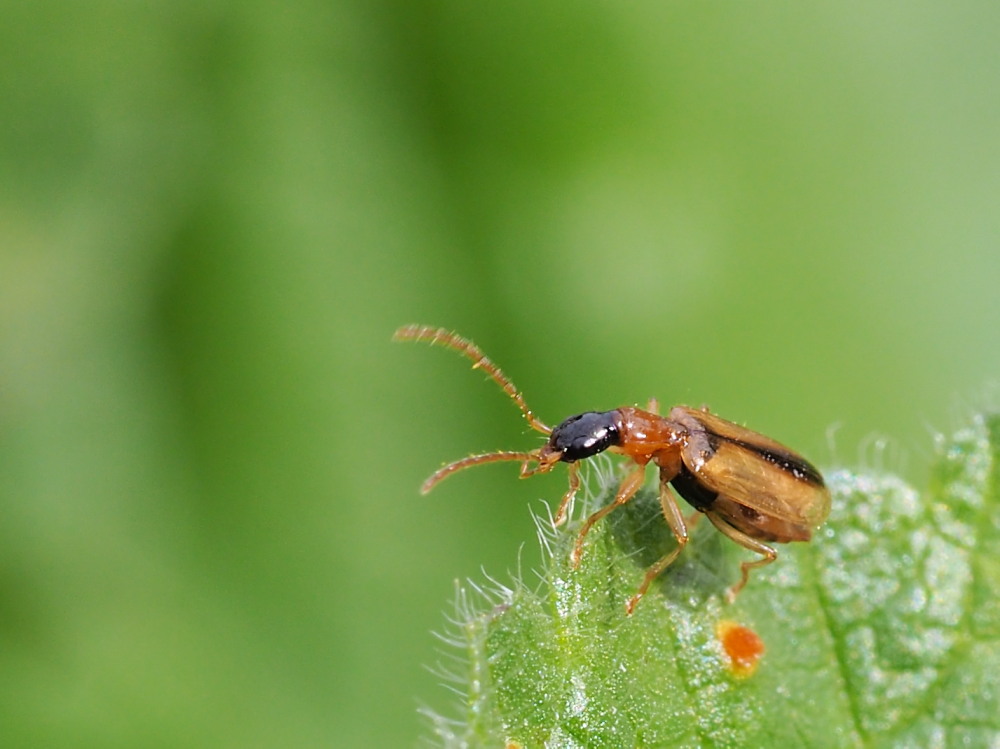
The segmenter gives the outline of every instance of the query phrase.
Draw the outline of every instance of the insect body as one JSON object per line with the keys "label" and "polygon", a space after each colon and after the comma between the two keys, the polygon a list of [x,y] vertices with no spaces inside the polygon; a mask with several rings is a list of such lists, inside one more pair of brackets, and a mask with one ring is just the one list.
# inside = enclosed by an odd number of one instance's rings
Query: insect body
{"label": "insect body", "polygon": [[746,584],[751,570],[775,561],[777,554],[769,542],[809,541],[813,530],[824,522],[830,510],[830,495],[819,472],[804,458],[773,440],[708,412],[683,406],[673,407],[666,417],[659,415],[655,399],[646,410],[632,407],[586,412],[570,417],[552,429],[535,416],[511,381],[474,343],[444,329],[413,325],[396,330],[395,340],[420,341],[446,346],[473,360],[473,368],[483,369],[515,402],[532,428],[548,436],[547,443],[531,451],[504,451],[473,455],[443,466],[422,484],[424,494],[452,473],[476,465],[500,461],[521,462],[521,478],[550,471],[558,462],[569,464],[569,487],[555,516],[555,525],[562,524],[579,485],[578,462],[606,451],[626,455],[635,465],[622,481],[612,502],[589,516],[582,525],[570,559],[578,566],[586,535],[596,522],[631,499],[643,484],[647,465],[652,462],[659,470],[659,494],[663,515],[679,544],[650,568],[636,594],[626,604],[630,614],[656,577],[678,557],[688,540],[687,527],[670,487],[730,539],[761,556],[757,560],[741,563],[741,579],[726,592],[730,602]]}

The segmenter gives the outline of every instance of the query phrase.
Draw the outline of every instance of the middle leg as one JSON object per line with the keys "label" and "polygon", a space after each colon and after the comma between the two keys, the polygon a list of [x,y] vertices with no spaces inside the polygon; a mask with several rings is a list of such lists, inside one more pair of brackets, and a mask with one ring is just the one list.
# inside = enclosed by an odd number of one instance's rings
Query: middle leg
{"label": "middle leg", "polygon": [[653,580],[657,578],[677,557],[688,543],[688,533],[684,518],[669,486],[668,474],[661,470],[660,487],[660,501],[663,515],[677,541],[677,546],[649,568],[637,592],[626,604],[626,612],[630,616],[642,597],[644,596]]}

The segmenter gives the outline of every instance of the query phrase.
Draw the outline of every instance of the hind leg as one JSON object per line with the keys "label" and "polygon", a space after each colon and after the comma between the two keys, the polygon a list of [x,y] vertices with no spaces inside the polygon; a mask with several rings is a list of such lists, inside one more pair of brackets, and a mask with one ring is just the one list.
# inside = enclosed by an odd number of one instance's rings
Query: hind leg
{"label": "hind leg", "polygon": [[761,555],[763,558],[748,562],[741,563],[741,580],[726,591],[727,602],[732,603],[737,595],[748,582],[750,570],[772,563],[777,557],[777,553],[774,548],[752,537],[737,529],[711,511],[705,513],[714,526],[731,540],[749,550]]}

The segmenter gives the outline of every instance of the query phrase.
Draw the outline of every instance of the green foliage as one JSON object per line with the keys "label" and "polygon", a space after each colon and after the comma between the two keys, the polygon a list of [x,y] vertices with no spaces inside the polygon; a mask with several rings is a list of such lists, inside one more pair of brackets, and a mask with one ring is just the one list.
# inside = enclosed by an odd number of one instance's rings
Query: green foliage
{"label": "green foliage", "polygon": [[[547,552],[539,586],[517,578],[509,589],[493,581],[489,590],[476,589],[490,604],[474,607],[467,591],[459,591],[459,616],[447,640],[464,652],[450,672],[462,700],[455,722],[431,714],[437,736],[446,746],[607,747],[734,746],[988,746],[1000,740],[1000,509],[997,499],[1000,417],[979,416],[950,439],[940,439],[930,490],[922,494],[892,475],[835,471],[826,476],[834,497],[831,518],[812,543],[781,547],[778,562],[753,574],[750,585],[731,607],[721,596],[747,553],[724,540],[707,522],[697,524],[687,551],[660,578],[631,618],[623,606],[640,582],[645,567],[674,542],[661,519],[655,494],[647,491],[593,529],[579,570],[571,570],[568,559],[575,536],[573,528],[552,531],[547,520],[538,520],[539,536]],[[735,676],[715,633],[721,619],[734,620],[759,633],[767,648],[757,670],[746,679]],[[583,514],[608,501],[616,480],[609,470],[592,475]]]}

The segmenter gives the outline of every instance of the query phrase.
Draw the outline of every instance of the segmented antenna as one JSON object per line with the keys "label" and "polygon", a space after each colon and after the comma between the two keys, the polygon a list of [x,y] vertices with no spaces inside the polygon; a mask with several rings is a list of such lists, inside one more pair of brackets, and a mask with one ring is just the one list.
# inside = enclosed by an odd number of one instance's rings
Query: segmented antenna
{"label": "segmented antenna", "polygon": [[421,485],[421,494],[427,494],[438,483],[457,471],[476,465],[500,461],[517,461],[522,462],[522,471],[523,475],[529,475],[528,462],[538,460],[538,450],[526,452],[503,451],[491,453],[474,455],[455,461],[440,468]]}
{"label": "segmented antenna", "polygon": [[534,429],[546,435],[550,434],[552,429],[536,417],[528,407],[522,395],[510,380],[493,361],[488,358],[476,344],[446,329],[413,324],[402,327],[395,331],[393,339],[399,341],[415,341],[426,342],[432,345],[441,345],[461,353],[473,362],[472,368],[484,370],[504,391],[515,403],[522,412],[529,425]]}

